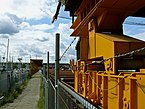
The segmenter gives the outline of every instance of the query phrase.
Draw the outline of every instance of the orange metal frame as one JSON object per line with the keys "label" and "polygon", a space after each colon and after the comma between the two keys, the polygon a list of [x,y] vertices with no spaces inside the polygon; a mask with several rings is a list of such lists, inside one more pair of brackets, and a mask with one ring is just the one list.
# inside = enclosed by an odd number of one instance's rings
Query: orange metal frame
{"label": "orange metal frame", "polygon": [[[145,83],[143,82],[145,78],[145,73],[137,72],[122,72],[118,75],[107,75],[105,71],[103,72],[85,70],[85,62],[83,61],[78,61],[76,65],[74,65],[77,69],[72,71],[75,73],[75,91],[80,94],[84,97],[89,101],[93,103],[94,105],[102,107],[104,109],[144,109],[144,102],[139,99],[141,99],[145,100],[145,95],[143,92],[144,89],[145,91]],[[136,83],[138,82],[139,84]]]}

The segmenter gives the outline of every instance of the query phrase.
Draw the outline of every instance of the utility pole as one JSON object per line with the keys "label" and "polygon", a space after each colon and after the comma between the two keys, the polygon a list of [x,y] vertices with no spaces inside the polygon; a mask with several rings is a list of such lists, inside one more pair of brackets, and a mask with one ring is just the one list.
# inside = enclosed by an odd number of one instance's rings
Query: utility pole
{"label": "utility pole", "polygon": [[60,34],[58,33],[56,33],[56,41],[55,44],[56,44],[55,48],[56,46],[55,51],[55,109],[58,109],[59,107],[59,98],[58,93],[59,95],[58,91],[58,87],[59,75],[59,44]]}

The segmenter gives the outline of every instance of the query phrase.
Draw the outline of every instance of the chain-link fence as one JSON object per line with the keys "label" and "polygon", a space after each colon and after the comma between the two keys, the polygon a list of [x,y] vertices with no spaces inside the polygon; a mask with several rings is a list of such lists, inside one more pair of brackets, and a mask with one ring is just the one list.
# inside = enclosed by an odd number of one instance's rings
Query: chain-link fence
{"label": "chain-link fence", "polygon": [[27,78],[29,71],[26,69],[17,69],[19,70],[14,70],[13,72],[13,76],[15,88],[21,87],[20,86]]}
{"label": "chain-link fence", "polygon": [[55,89],[51,80],[47,80],[44,76],[43,78],[43,90],[44,98],[45,102],[44,100],[45,105],[44,103],[45,107],[45,109],[54,109],[55,108],[55,104],[54,100],[55,102],[54,98],[55,94]]}
{"label": "chain-link fence", "polygon": [[75,92],[75,91],[62,82],[59,82],[58,88],[58,92],[57,105],[55,102],[55,92],[54,81],[53,81],[49,79],[47,80],[44,76],[43,78],[43,83],[44,93],[43,91],[44,95],[45,105],[45,109],[55,109],[56,104],[58,108],[59,109],[99,109],[99,108],[94,106],[83,98],[76,93]]}
{"label": "chain-link fence", "polygon": [[83,106],[69,93],[62,87],[59,85],[59,103],[60,109],[83,109]]}
{"label": "chain-link fence", "polygon": [[0,73],[0,104],[3,102],[4,94],[8,93],[16,89],[17,87],[18,89],[25,80],[26,80],[29,72],[27,69],[16,69],[18,70],[14,69],[16,70],[8,70],[10,71],[6,70],[1,70]]}

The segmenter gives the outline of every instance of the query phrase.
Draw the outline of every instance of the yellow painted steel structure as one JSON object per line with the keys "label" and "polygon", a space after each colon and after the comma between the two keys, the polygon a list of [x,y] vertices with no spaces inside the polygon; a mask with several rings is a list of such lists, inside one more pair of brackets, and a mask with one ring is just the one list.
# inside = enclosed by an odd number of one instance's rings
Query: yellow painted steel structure
{"label": "yellow painted steel structure", "polygon": [[[76,92],[80,94],[95,105],[100,107],[104,109],[143,109],[145,108],[144,104],[145,96],[145,70],[139,68],[145,68],[145,51],[141,51],[137,53],[126,56],[115,58],[114,58],[116,55],[123,54],[133,51],[142,47],[145,47],[145,42],[127,36],[117,35],[102,33],[95,33],[95,32],[92,27],[92,30],[89,30],[89,39],[88,56],[88,60],[83,61],[79,59],[75,65],[71,61],[71,65],[73,69],[73,72],[75,76],[75,83],[74,87]],[[103,65],[102,63],[97,64],[97,62],[101,62],[99,61],[104,60]],[[125,70],[128,72],[120,72],[117,70]],[[91,64],[94,60],[96,63]],[[132,73],[128,71],[133,70]],[[139,72],[134,72],[134,70],[138,71]]]}
{"label": "yellow painted steel structure", "polygon": [[75,75],[75,85],[74,87],[76,92],[80,94],[95,105],[98,106],[99,106],[104,109],[144,109],[145,107],[144,103],[145,97],[145,70],[143,69],[140,70],[140,72],[121,72],[117,75],[110,75],[108,74],[104,71],[85,70],[85,66],[86,66],[84,61],[79,61],[78,60],[77,65],[74,65],[77,69],[73,71]]}
{"label": "yellow painted steel structure", "polygon": [[74,61],[70,61],[70,64],[75,77],[74,85],[75,91],[81,95],[89,101],[95,105],[100,107],[103,109],[145,109],[144,100],[145,102],[145,51],[143,47],[145,47],[145,42],[137,39],[132,38],[128,36],[123,36],[122,24],[126,17],[130,15],[136,16],[145,17],[143,13],[145,9],[145,0],[85,0],[67,0],[65,6],[65,10],[70,12],[70,16],[78,16],[70,28],[75,29],[71,35],[72,36],[79,37],[79,41],[76,48],[77,48],[79,58],[75,64]]}
{"label": "yellow painted steel structure", "polygon": [[[138,66],[138,69],[142,67],[142,68],[145,67],[144,63],[145,63],[144,59],[145,53],[145,51],[139,52],[138,54],[134,54],[134,57],[126,57],[124,57],[129,59],[124,59],[122,62],[122,65],[116,63],[121,62],[117,59],[113,58],[110,57],[113,57],[117,55],[122,54],[133,51],[142,47],[145,47],[145,42],[142,41],[137,39],[132,38],[128,36],[119,35],[113,34],[97,33],[96,34],[94,25],[95,25],[93,21],[90,21],[89,26],[89,42],[88,55],[88,59],[97,59],[98,57],[102,57],[102,59],[107,59],[107,61],[106,60],[104,64],[105,66],[105,71],[109,74],[115,74],[116,70],[135,70]],[[128,65],[129,68],[127,69],[122,69],[123,64],[124,65]],[[139,65],[131,65],[131,62],[135,62]],[[141,57],[136,59],[134,59],[137,57]],[[110,59],[107,58],[112,58]],[[124,58],[123,56],[122,58]],[[121,69],[120,68],[121,66]]]}

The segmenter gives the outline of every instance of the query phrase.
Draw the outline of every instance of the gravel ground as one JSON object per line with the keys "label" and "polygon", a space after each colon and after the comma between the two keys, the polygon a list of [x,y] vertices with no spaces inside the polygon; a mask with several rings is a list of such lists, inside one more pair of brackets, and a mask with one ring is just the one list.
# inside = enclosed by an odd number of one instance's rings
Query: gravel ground
{"label": "gravel ground", "polygon": [[0,109],[38,109],[37,103],[39,99],[40,85],[40,80],[39,76],[40,78],[40,73],[36,73],[29,81],[27,86],[22,93],[17,99],[15,99],[13,103],[9,103],[5,105],[2,107],[0,107]]}

